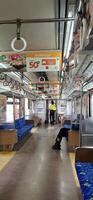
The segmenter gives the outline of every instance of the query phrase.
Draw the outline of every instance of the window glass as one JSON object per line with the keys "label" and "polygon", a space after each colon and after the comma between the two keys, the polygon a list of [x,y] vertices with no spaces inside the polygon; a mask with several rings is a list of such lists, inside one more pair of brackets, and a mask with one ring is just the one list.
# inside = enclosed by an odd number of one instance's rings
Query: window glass
{"label": "window glass", "polygon": [[18,119],[19,117],[19,99],[15,98],[15,119]]}
{"label": "window glass", "polygon": [[7,101],[7,103],[13,103],[13,98],[8,98]]}
{"label": "window glass", "polygon": [[13,122],[13,104],[7,104],[6,111],[6,121],[9,122]]}

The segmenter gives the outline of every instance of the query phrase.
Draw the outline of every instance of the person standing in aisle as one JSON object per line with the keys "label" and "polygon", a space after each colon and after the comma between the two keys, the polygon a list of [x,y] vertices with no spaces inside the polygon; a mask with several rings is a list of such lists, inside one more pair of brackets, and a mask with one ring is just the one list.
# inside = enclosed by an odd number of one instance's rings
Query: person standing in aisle
{"label": "person standing in aisle", "polygon": [[53,100],[52,99],[51,104],[49,107],[50,113],[50,122],[53,126],[54,124],[55,118],[56,106]]}

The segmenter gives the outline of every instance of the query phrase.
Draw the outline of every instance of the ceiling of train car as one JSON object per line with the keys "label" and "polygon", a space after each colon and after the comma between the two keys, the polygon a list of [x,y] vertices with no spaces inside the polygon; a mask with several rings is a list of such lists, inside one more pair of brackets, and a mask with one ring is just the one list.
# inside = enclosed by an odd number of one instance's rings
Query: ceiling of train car
{"label": "ceiling of train car", "polygon": [[[75,5],[75,0],[58,0],[60,1],[54,0],[37,0],[26,0],[28,1],[21,0],[9,1],[3,0],[0,6],[0,20],[11,20],[19,18],[22,19],[35,19],[52,18],[59,17],[57,18],[69,16],[66,14],[66,3],[68,7],[69,5],[69,11],[70,13],[72,9],[73,10],[71,15],[72,17],[74,13],[74,9],[73,5]],[[62,51],[64,46],[64,40],[67,44],[67,41],[64,37],[64,33],[66,34],[64,31],[64,22],[60,22],[62,23],[47,23],[25,24],[21,24],[21,37],[25,38],[27,42],[27,51],[50,50],[58,50],[58,49]],[[11,51],[11,41],[15,36],[16,38],[16,32],[17,26],[13,24],[5,25],[1,24],[3,25],[0,25],[0,51]],[[33,83],[34,82],[38,82],[38,81],[40,77],[44,77],[46,81],[51,82],[55,82],[59,81],[59,75],[58,71],[54,72],[25,72],[24,74],[25,78],[29,84]],[[58,96],[59,91],[59,85],[57,85],[58,87],[52,86],[54,85],[48,84],[47,86],[41,87],[41,93],[43,94],[44,90],[50,89],[50,90],[55,87],[56,91],[57,91],[55,96],[54,97]],[[38,89],[37,85],[32,84],[32,88],[33,88],[38,90]],[[67,34],[69,35],[69,30]],[[39,92],[40,92],[40,88],[39,87]]]}
{"label": "ceiling of train car", "polygon": [[[0,6],[0,20],[4,20],[6,19],[8,20],[20,18],[23,19],[28,19],[51,18],[55,18],[55,0],[37,0],[17,0],[13,1],[11,0],[9,1],[3,0]],[[55,29],[55,23],[42,23],[40,24],[22,24],[21,27],[21,36],[22,36],[26,39],[27,43],[27,50],[32,50],[51,49],[56,49]],[[0,25],[0,50],[3,51],[7,51],[12,50],[10,45],[11,41],[16,35],[16,25]]]}

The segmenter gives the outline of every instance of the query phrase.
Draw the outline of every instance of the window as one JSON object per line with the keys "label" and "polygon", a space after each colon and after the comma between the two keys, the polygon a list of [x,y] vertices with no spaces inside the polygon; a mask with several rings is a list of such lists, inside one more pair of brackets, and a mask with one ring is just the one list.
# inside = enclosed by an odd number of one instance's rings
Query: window
{"label": "window", "polygon": [[6,113],[6,122],[13,122],[14,118],[13,120],[13,98],[8,98],[7,100]]}

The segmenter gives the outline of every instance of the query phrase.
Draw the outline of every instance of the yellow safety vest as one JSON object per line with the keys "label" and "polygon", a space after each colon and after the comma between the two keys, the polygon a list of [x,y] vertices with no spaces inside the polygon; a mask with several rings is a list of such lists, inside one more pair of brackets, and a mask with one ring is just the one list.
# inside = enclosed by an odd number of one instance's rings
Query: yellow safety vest
{"label": "yellow safety vest", "polygon": [[49,111],[50,110],[56,111],[56,105],[55,104],[51,104],[49,107]]}

